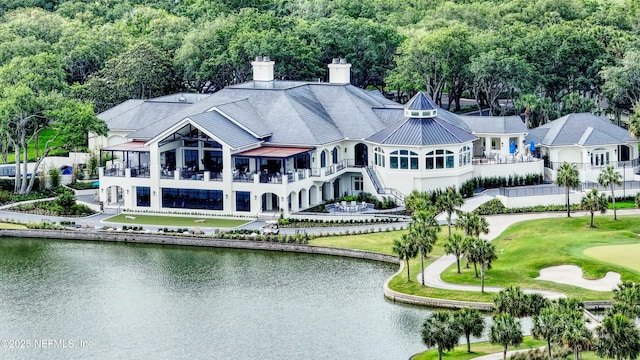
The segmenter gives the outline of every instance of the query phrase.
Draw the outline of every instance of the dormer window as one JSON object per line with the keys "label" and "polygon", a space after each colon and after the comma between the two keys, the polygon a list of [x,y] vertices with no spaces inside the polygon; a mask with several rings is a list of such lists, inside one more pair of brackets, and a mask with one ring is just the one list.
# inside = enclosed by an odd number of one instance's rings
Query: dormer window
{"label": "dormer window", "polygon": [[437,111],[436,109],[426,110],[415,110],[405,109],[404,113],[405,117],[418,118],[432,118],[437,116]]}

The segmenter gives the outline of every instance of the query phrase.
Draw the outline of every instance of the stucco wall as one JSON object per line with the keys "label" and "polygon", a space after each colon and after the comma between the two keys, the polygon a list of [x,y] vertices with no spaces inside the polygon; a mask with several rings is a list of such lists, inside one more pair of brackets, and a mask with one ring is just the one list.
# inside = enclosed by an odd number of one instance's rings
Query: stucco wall
{"label": "stucco wall", "polygon": [[537,161],[501,164],[488,164],[474,165],[473,177],[494,177],[498,176],[507,177],[514,174],[526,175],[527,174],[542,174],[544,171],[544,163],[541,159]]}

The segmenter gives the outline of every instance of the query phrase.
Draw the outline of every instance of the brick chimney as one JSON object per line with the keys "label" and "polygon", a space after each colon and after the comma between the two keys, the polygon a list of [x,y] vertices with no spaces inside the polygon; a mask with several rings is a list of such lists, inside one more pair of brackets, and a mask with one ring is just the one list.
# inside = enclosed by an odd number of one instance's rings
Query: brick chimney
{"label": "brick chimney", "polygon": [[255,61],[251,62],[253,70],[253,81],[274,81],[274,66],[275,62],[270,60],[270,56],[256,56]]}
{"label": "brick chimney", "polygon": [[346,59],[342,58],[340,59],[334,58],[331,64],[328,64],[329,72],[329,83],[336,84],[350,84],[351,76],[351,64],[347,63]]}

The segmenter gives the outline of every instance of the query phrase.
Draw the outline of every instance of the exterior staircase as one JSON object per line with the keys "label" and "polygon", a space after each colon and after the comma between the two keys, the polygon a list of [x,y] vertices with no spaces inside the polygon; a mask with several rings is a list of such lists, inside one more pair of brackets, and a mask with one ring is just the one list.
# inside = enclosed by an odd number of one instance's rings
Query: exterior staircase
{"label": "exterior staircase", "polygon": [[400,192],[396,189],[392,188],[386,188],[382,183],[380,179],[379,179],[375,170],[372,166],[366,166],[365,169],[369,178],[373,184],[376,189],[377,194],[382,195],[391,196],[395,200],[398,205],[403,206],[404,204],[405,196]]}

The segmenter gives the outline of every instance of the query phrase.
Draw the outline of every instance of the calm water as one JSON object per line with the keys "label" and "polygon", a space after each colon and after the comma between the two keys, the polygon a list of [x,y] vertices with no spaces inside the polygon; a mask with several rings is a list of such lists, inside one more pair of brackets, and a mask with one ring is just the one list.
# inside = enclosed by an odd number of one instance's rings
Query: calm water
{"label": "calm water", "polygon": [[[394,266],[373,262],[325,256],[250,251],[121,244],[2,239],[0,243],[0,358],[32,359],[37,358],[56,359],[60,358],[187,359],[407,359],[410,355],[425,349],[420,340],[419,330],[429,310],[389,303],[382,296],[382,284],[395,270]],[[29,349],[6,349],[7,346],[23,346]]]}

